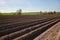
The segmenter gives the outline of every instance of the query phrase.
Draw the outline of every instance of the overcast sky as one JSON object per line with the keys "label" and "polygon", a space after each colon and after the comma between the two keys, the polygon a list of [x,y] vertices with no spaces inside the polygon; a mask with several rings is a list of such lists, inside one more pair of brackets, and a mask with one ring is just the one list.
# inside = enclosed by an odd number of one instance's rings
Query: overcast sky
{"label": "overcast sky", "polygon": [[22,12],[29,11],[55,11],[53,10],[58,11],[60,11],[60,0],[0,0],[0,12],[10,12],[15,11],[19,9],[22,9],[24,11]]}

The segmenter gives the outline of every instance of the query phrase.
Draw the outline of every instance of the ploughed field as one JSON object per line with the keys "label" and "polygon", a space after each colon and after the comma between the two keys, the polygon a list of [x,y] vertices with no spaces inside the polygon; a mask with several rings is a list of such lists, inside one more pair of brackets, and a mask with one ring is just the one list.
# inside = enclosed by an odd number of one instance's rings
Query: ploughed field
{"label": "ploughed field", "polygon": [[[47,14],[45,15],[32,15],[26,16],[28,15],[24,16],[25,15],[21,16],[17,15],[13,16],[0,16],[0,40],[32,40],[39,36],[39,35],[43,33],[48,29],[60,21],[60,15],[58,14]],[[40,38],[40,40],[41,40],[41,39]]]}

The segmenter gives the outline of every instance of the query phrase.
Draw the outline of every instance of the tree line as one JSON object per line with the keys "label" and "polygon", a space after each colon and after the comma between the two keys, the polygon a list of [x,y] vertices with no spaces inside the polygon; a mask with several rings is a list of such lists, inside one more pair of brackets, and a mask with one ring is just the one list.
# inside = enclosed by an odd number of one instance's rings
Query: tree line
{"label": "tree line", "polygon": [[[39,11],[41,12],[37,12],[35,13],[44,14],[53,14],[60,13],[60,12],[52,11],[54,12],[51,11],[47,12],[46,10],[45,12]],[[22,9],[17,10],[16,12],[12,12],[8,15],[12,14],[10,15],[21,15],[22,13]],[[0,15],[2,15],[3,13],[0,12]],[[3,14],[7,14],[8,13],[6,13]],[[34,13],[34,12],[33,11],[33,13]]]}

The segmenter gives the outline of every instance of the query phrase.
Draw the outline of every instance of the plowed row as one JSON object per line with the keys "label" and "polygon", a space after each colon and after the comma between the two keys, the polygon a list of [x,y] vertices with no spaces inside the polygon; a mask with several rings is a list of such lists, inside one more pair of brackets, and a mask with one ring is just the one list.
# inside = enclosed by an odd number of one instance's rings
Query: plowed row
{"label": "plowed row", "polygon": [[[60,21],[60,16],[58,15],[57,17],[57,13],[56,15],[46,15],[32,16],[14,16],[4,17],[0,17],[0,40],[32,40],[45,31]],[[4,19],[3,20],[3,18],[4,18]]]}

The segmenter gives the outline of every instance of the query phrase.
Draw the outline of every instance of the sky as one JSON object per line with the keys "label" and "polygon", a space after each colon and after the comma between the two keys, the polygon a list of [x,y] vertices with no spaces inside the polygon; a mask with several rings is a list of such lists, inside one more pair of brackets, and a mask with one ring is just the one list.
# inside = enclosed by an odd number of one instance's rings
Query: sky
{"label": "sky", "polygon": [[60,0],[0,0],[0,12],[15,12],[17,10],[22,9],[23,12],[30,12],[33,11],[31,12],[36,11],[34,12],[39,11],[60,11]]}

